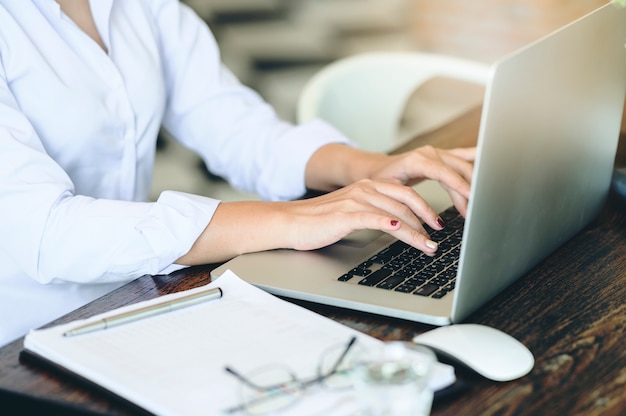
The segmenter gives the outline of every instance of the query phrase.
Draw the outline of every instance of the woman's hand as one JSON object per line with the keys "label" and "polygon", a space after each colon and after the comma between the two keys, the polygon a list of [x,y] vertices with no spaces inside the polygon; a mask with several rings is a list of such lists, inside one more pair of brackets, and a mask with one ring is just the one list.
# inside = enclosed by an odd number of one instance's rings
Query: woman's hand
{"label": "woman's hand", "polygon": [[448,192],[453,203],[462,216],[466,216],[470,187],[476,148],[460,148],[448,150],[440,149],[429,146],[425,146],[409,152],[398,155],[390,156],[385,160],[378,163],[369,176],[375,180],[384,180],[412,186],[425,179],[437,180]]}
{"label": "woman's hand", "polygon": [[330,193],[317,197],[291,203],[287,209],[292,221],[287,233],[291,236],[292,248],[303,250],[315,249],[329,245],[357,230],[368,229],[384,231],[431,255],[436,252],[437,243],[431,241],[420,220],[421,217],[432,229],[441,229],[444,225],[443,221],[421,196],[410,187],[389,181],[377,181],[365,179]]}
{"label": "woman's hand", "polygon": [[189,265],[204,264],[226,260],[239,254],[279,248],[291,248],[299,250],[311,250],[327,246],[357,230],[370,229],[386,232],[433,256],[437,249],[437,243],[430,240],[419,218],[435,229],[442,229],[444,224],[435,211],[411,187],[388,181],[377,181],[366,179],[318,197],[289,202],[264,202],[258,201],[224,202],[219,205],[211,221],[186,255],[178,259],[175,263]]}
{"label": "woman's hand", "polygon": [[306,172],[306,181],[309,188],[321,190],[332,190],[365,179],[389,182],[411,186],[429,178],[438,181],[449,194],[455,206],[463,216],[466,212],[476,148],[462,148],[447,150],[426,146],[397,155],[387,155],[362,151],[345,145],[331,144],[319,149],[310,159]]}

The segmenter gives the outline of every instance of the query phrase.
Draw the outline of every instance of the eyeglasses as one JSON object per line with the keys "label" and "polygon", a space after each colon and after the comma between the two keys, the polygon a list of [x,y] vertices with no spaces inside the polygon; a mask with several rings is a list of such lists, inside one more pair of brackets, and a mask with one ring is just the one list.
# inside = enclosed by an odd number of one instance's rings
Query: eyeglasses
{"label": "eyeglasses", "polygon": [[278,365],[274,365],[261,368],[245,376],[230,367],[225,367],[225,371],[237,378],[241,383],[241,404],[225,410],[224,413],[228,414],[242,412],[253,415],[267,414],[279,411],[290,406],[299,399],[308,388],[318,385],[334,390],[347,388],[352,386],[352,379],[350,375],[350,366],[346,358],[352,350],[357,338],[352,336],[347,344],[341,344],[327,349],[320,357],[316,376],[308,379],[300,379],[291,372],[289,368]]}

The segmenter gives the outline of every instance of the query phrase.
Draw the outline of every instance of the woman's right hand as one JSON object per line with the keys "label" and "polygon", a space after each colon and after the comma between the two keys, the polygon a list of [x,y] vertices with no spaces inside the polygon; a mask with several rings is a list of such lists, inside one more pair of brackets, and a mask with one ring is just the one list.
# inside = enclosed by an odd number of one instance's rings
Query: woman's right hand
{"label": "woman's right hand", "polygon": [[239,254],[279,248],[290,248],[298,250],[311,250],[327,246],[358,230],[371,229],[386,232],[430,255],[434,255],[438,245],[432,241],[422,225],[422,221],[434,229],[441,229],[444,225],[440,217],[413,188],[397,183],[365,179],[319,197],[289,202],[262,202],[258,201],[224,202],[218,207],[211,221],[189,252],[175,263],[188,265],[212,263],[229,259]]}

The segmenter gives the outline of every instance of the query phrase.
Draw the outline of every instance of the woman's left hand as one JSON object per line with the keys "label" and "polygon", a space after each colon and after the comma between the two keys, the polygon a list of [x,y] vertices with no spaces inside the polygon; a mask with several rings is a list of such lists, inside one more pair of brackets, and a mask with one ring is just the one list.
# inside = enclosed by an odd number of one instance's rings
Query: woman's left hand
{"label": "woman's left hand", "polygon": [[476,149],[475,147],[467,148],[458,148],[448,150],[425,146],[408,152],[379,159],[369,177],[374,180],[387,181],[412,186],[426,179],[434,180],[440,183],[448,192],[453,203],[460,213],[465,217],[470,191],[470,186]]}
{"label": "woman's left hand", "polygon": [[412,186],[426,179],[435,180],[448,192],[453,203],[460,213],[465,216],[467,209],[474,160],[476,151],[475,147],[452,149],[448,150],[427,146],[396,155],[367,152],[340,144],[331,144],[322,147],[312,156],[307,167],[306,178],[307,186],[313,189],[330,191],[364,179]]}

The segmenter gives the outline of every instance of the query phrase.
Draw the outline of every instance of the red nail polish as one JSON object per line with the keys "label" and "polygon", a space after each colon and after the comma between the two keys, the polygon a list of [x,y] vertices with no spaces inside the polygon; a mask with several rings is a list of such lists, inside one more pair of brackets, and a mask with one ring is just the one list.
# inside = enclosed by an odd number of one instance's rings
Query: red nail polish
{"label": "red nail polish", "polygon": [[390,222],[391,226],[395,226],[394,227],[398,224],[398,220],[391,220]]}
{"label": "red nail polish", "polygon": [[443,221],[441,217],[437,217],[435,220],[436,224],[442,228],[446,227],[445,226],[445,222]]}

